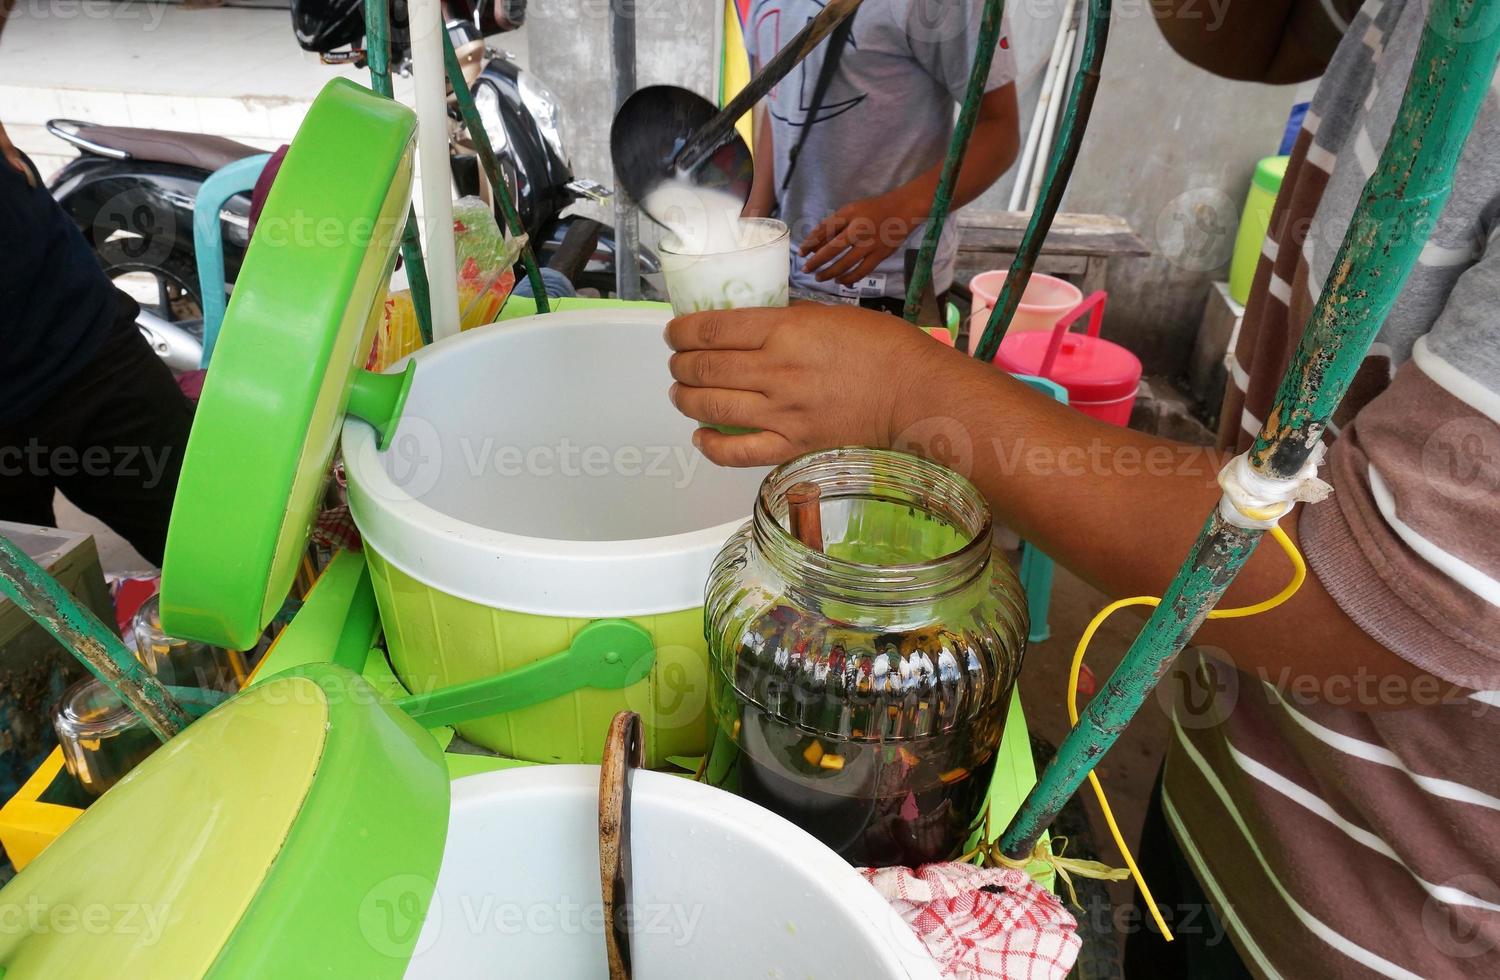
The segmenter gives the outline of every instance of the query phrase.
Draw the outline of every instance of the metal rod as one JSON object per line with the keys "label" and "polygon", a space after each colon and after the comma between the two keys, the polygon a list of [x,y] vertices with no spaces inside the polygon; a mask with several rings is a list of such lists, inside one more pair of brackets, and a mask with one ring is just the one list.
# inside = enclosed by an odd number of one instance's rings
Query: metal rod
{"label": "metal rod", "polygon": [[482,166],[498,201],[509,233],[522,241],[521,258],[533,291],[537,312],[542,313],[550,312],[550,304],[533,248],[500,169],[486,130],[464,76],[449,34],[445,29],[442,35],[442,54],[449,83],[452,87],[462,120],[473,141]]}
{"label": "metal rod", "polygon": [[[621,299],[636,300],[641,298],[638,252],[639,236],[639,206],[625,190],[616,174],[613,198],[615,231],[616,295]],[[611,50],[614,79],[614,108],[617,113],[636,88],[636,0],[611,0]]]}
{"label": "metal rod", "polygon": [[410,0],[408,6],[416,114],[418,118],[418,155],[421,198],[423,202],[422,236],[426,243],[434,338],[440,340],[460,332],[452,206],[453,202],[449,129],[442,41],[446,33],[440,0]]}
{"label": "metal rod", "polygon": [[1002,25],[1004,0],[985,0],[973,62],[960,112],[952,134],[924,234],[905,299],[904,318],[915,324],[920,311],[922,294],[931,281],[936,249],[951,208],[953,192],[977,119]]}
{"label": "metal rod", "polygon": [[90,610],[83,606],[50,575],[6,537],[0,535],[0,591],[43,628],[138,715],[163,743],[191,723],[191,715]]}
{"label": "metal rod", "polygon": [[[424,344],[432,343],[432,316],[429,286],[414,207],[410,204],[402,238],[401,249],[420,334]],[[366,0],[364,8],[366,27],[366,55],[371,73],[373,90],[384,97],[394,99],[390,68],[390,33],[388,0]]]}
{"label": "metal rod", "polygon": [[1089,17],[1083,50],[1062,120],[1062,131],[1047,164],[1041,198],[1031,217],[985,329],[974,349],[974,357],[987,362],[993,360],[1019,304],[1046,236],[1056,214],[1078,155],[1100,79],[1100,69],[1104,57],[1111,13],[1111,0],[1090,0]]}
{"label": "metal rod", "polygon": [[[1380,160],[1364,191],[1288,370],[1251,453],[1251,463],[1261,475],[1288,479],[1296,475],[1309,457],[1400,292],[1446,202],[1463,145],[1486,98],[1500,52],[1500,4],[1490,0],[1457,0],[1431,7],[1398,116]],[[1264,532],[1230,526],[1215,508],[1164,597],[1104,687],[1089,704],[1003,835],[1002,845],[1008,856],[1024,856],[1122,731],[1250,557]]]}

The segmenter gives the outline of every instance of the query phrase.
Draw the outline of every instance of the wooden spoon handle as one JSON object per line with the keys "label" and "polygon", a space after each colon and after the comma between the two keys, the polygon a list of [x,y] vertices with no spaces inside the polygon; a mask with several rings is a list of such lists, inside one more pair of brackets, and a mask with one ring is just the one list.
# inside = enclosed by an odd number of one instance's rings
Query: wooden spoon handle
{"label": "wooden spoon handle", "polygon": [[622,711],[615,716],[610,726],[601,764],[599,803],[599,845],[601,884],[606,927],[605,936],[610,980],[629,980],[631,973],[630,923],[629,908],[631,896],[630,823],[631,770],[643,766],[644,750],[640,716],[632,711]]}

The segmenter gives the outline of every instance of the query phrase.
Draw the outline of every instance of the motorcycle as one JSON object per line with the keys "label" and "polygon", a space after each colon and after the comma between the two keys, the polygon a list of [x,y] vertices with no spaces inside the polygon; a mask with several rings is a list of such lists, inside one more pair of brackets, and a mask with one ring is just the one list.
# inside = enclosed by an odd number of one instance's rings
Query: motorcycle
{"label": "motorcycle", "polygon": [[[97,125],[68,119],[53,119],[46,124],[49,132],[81,151],[53,177],[49,189],[59,204],[71,216],[93,248],[107,275],[140,305],[137,326],[165,362],[177,373],[199,368],[202,350],[202,297],[193,246],[193,205],[202,182],[218,168],[263,151],[222,137],[166,131]],[[227,281],[234,281],[249,241],[250,197],[241,193],[226,202],[220,213]]]}
{"label": "motorcycle", "polygon": [[[563,210],[582,199],[604,204],[611,192],[595,181],[575,178],[561,135],[561,102],[536,76],[521,69],[510,55],[485,44],[484,35],[520,26],[524,19],[525,0],[444,0],[448,16],[445,25],[499,165],[541,265],[561,271],[579,288],[610,296],[616,289],[614,229],[580,215],[563,215]],[[292,0],[292,20],[299,45],[331,64],[365,65],[363,0]],[[493,199],[476,153],[451,95],[449,99],[451,169],[457,194]],[[392,0],[391,61],[398,73],[409,73],[410,51],[405,0]],[[659,299],[660,265],[654,253],[638,248],[642,295]],[[497,205],[496,220],[505,225]]]}
{"label": "motorcycle", "polygon": [[[137,325],[164,361],[178,373],[199,368],[202,349],[202,297],[193,245],[193,209],[199,187],[217,168],[264,151],[223,137],[53,119],[47,130],[81,151],[51,181],[50,190],[93,247],[108,276],[141,305]],[[579,289],[610,296],[615,290],[615,245],[612,227],[563,210],[580,200],[604,201],[609,192],[598,183],[575,178],[561,137],[558,100],[534,75],[521,69],[511,57],[484,44],[479,25],[516,26],[525,12],[521,0],[506,0],[492,12],[469,9],[447,23],[488,136],[540,264],[560,271]],[[299,44],[331,63],[363,63],[363,7],[357,0],[294,0],[291,18]],[[231,197],[220,210],[227,292],[232,287],[250,240],[250,195]],[[449,137],[453,183],[458,194],[493,199],[468,135],[453,109]],[[393,9],[392,63],[405,71],[411,54],[405,33],[404,3],[398,0]],[[660,276],[656,257],[642,248],[638,257],[645,295],[656,295],[646,278]]]}

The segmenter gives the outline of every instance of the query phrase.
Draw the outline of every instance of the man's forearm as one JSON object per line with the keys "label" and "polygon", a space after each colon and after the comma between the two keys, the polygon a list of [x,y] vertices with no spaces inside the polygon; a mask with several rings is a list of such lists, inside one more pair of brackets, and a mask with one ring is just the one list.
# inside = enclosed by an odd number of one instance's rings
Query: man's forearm
{"label": "man's forearm", "polygon": [[[926,455],[970,477],[989,500],[998,521],[1007,524],[1066,567],[1114,597],[1163,594],[1221,495],[1215,481],[1222,455],[1101,423],[956,350],[941,345],[897,318],[852,307],[794,304],[791,308],[720,311],[679,317],[668,325],[672,403],[684,414],[709,426],[739,426],[733,435],[711,427],[698,430],[693,443],[713,462],[744,467],[781,462],[811,450],[846,445],[885,446]],[[1291,600],[1264,615],[1206,623],[1195,640],[1224,648],[1237,666],[1284,688],[1304,693],[1310,680],[1335,701],[1335,687],[1379,681],[1378,695],[1349,706],[1372,710],[1428,702],[1448,690],[1377,643],[1345,614],[1313,575]],[[1270,545],[1254,553],[1223,601],[1228,605],[1250,604],[1280,592],[1293,573],[1284,555]],[[1292,514],[1281,525],[1296,538],[1299,514]]]}
{"label": "man's forearm", "polygon": [[[894,445],[919,451],[964,469],[990,500],[998,518],[1059,562],[1113,597],[1163,594],[1220,495],[1215,476],[1225,457],[1216,452],[1101,423],[1065,406],[974,360],[959,366],[943,382],[897,400],[919,408],[895,420]],[[1222,647],[1237,666],[1272,681],[1285,676],[1348,677],[1363,673],[1412,679],[1422,674],[1377,643],[1345,615],[1313,575],[1295,598],[1276,610],[1256,617],[1209,622],[1200,631],[1195,641]],[[1222,604],[1245,605],[1273,595],[1285,585],[1292,571],[1278,549],[1268,545],[1255,553]],[[1281,522],[1296,540],[1296,514]]]}
{"label": "man's forearm", "polygon": [[[1014,85],[1008,85],[987,95],[978,115],[968,149],[954,185],[952,208],[957,209],[973,201],[996,182],[1014,163],[1019,150],[1018,110]],[[919,221],[928,217],[945,162],[941,160],[930,168],[894,190],[892,194],[907,202],[913,218]]]}

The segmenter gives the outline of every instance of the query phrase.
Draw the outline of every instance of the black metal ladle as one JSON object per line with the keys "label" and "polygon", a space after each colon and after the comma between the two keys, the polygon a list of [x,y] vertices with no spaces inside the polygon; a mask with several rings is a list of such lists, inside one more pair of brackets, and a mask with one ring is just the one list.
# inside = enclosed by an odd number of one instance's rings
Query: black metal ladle
{"label": "black metal ladle", "polygon": [[[663,182],[684,177],[697,185],[727,191],[741,200],[748,198],[753,169],[750,151],[735,129],[735,123],[812,51],[838,24],[853,14],[864,0],[828,0],[826,6],[751,79],[721,111],[705,98],[680,87],[668,85],[649,86],[636,91],[621,106],[612,124],[610,142],[614,171],[628,195],[644,209],[647,195]],[[661,215],[647,214],[661,224]]]}

